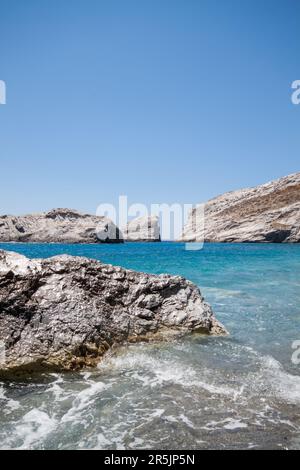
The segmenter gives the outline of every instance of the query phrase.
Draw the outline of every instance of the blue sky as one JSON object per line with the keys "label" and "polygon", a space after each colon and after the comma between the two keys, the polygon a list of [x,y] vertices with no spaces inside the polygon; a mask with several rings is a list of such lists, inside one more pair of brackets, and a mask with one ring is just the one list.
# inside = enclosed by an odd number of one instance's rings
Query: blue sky
{"label": "blue sky", "polygon": [[127,194],[130,202],[159,203],[198,203],[225,191],[255,185],[299,170],[300,107],[291,104],[291,83],[300,77],[300,2],[296,0],[28,0],[0,0],[0,79],[5,80],[7,88],[7,104],[0,107],[0,156],[1,162],[0,213],[23,213],[61,207],[69,207],[93,213],[101,202],[115,202],[120,194]]}

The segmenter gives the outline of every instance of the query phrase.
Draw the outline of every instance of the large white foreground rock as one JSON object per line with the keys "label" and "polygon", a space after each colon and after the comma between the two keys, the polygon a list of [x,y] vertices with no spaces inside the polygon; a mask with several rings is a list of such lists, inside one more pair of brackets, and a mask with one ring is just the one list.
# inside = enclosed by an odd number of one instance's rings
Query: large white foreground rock
{"label": "large white foreground rock", "polygon": [[62,256],[46,259],[31,260],[12,252],[0,251],[0,342],[2,346],[2,361],[0,361],[0,375],[11,371],[66,370],[95,365],[109,348],[125,341],[138,341],[156,339],[169,339],[175,336],[194,331],[206,334],[226,334],[225,328],[215,319],[211,308],[204,300],[199,290],[195,285],[181,277],[165,275],[155,276],[123,269],[85,258]]}

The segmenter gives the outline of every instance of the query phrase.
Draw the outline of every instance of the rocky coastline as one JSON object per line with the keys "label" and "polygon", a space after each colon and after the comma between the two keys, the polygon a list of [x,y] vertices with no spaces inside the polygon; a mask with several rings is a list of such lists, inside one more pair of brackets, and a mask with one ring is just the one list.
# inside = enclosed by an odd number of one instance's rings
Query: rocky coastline
{"label": "rocky coastline", "polygon": [[209,201],[201,208],[196,208],[191,211],[190,215],[179,241],[184,242],[201,242],[260,243],[300,243],[300,172],[272,182],[253,188],[230,192]]}
{"label": "rocky coastline", "polygon": [[81,213],[75,210],[67,209],[54,209],[48,212],[20,216],[6,215],[0,216],[0,243],[48,243],[71,244],[121,243],[125,242],[156,242],[161,240],[160,233],[160,229],[158,217],[151,216],[147,217],[140,217],[132,220],[121,230],[109,218]]}
{"label": "rocky coastline", "polygon": [[0,216],[0,242],[39,243],[59,243],[66,244],[89,243],[122,243],[123,239],[120,230],[109,218],[94,216],[87,214],[83,214],[75,210],[65,209],[55,209],[49,212],[19,216],[12,216],[8,215]]}

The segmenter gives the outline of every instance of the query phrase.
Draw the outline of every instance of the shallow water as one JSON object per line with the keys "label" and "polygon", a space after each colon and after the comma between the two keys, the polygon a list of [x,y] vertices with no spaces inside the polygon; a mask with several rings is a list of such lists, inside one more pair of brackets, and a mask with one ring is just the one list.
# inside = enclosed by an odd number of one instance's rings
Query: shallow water
{"label": "shallow water", "polygon": [[300,366],[292,363],[292,343],[300,338],[300,245],[206,245],[202,251],[185,251],[183,244],[167,243],[150,244],[102,245],[0,245],[0,247],[20,252],[29,257],[45,257],[62,253],[92,257],[110,263],[154,273],[166,272],[183,275],[198,284],[218,317],[231,332],[228,338],[211,338],[194,335],[172,343],[163,344],[133,345],[119,349],[105,358],[97,370],[75,374],[51,374],[16,383],[0,382],[0,448],[60,448],[131,449],[272,448],[300,448]]}

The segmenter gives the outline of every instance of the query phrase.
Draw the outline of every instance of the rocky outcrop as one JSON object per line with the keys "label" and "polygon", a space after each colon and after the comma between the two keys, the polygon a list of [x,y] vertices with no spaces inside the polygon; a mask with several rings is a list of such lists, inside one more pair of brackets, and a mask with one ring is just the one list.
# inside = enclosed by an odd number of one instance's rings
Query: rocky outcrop
{"label": "rocky outcrop", "polygon": [[94,216],[87,214],[82,214],[74,210],[64,209],[56,209],[49,212],[22,216],[0,216],[0,242],[25,242],[48,243],[113,243],[123,241],[119,230],[109,218]]}
{"label": "rocky outcrop", "polygon": [[188,332],[195,331],[207,334],[225,334],[225,329],[215,318],[209,305],[205,303],[197,287],[183,278],[166,275],[156,276],[127,270],[84,258],[72,257],[67,255],[41,260],[31,260],[12,252],[0,251],[0,339],[5,348],[5,360],[0,361],[0,373],[4,374],[11,371],[66,370],[95,365],[107,350],[114,345],[124,342],[157,339],[165,339]]}
{"label": "rocky outcrop", "polygon": [[122,231],[125,241],[134,242],[156,242],[161,241],[160,233],[159,218],[156,216],[149,216],[147,217],[141,217],[134,219],[128,223],[126,227]]}
{"label": "rocky outcrop", "polygon": [[288,242],[295,243],[300,242],[300,173],[298,173],[258,187],[231,192],[215,198],[206,203],[204,209],[196,208],[191,213],[180,241],[193,242],[197,241],[218,242]]}

